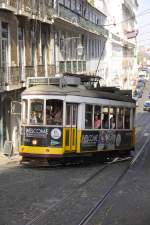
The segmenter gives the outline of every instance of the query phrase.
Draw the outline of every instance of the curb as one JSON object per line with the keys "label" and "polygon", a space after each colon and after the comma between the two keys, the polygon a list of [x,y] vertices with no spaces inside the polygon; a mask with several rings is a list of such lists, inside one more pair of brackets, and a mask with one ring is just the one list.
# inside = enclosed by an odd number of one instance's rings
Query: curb
{"label": "curb", "polygon": [[16,164],[21,162],[22,157],[20,156],[19,155],[10,157],[10,158],[2,154],[0,154],[0,167],[5,165]]}

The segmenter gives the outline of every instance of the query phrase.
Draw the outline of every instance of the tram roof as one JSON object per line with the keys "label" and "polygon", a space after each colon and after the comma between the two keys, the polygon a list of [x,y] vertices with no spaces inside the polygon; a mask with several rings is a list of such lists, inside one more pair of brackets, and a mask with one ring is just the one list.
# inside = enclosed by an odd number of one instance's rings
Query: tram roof
{"label": "tram roof", "polygon": [[27,95],[51,95],[66,96],[70,95],[71,96],[77,96],[88,97],[105,99],[122,101],[135,103],[135,101],[132,97],[122,94],[122,92],[121,91],[117,91],[114,93],[107,91],[93,89],[89,89],[82,85],[76,87],[72,86],[66,86],[62,88],[58,86],[54,85],[38,85],[27,88],[22,94],[22,96]]}

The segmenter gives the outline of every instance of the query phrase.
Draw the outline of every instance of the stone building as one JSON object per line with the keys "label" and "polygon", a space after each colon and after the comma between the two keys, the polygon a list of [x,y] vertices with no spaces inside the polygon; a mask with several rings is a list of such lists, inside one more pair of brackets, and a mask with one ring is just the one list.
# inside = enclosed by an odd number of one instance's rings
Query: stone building
{"label": "stone building", "polygon": [[109,29],[109,37],[107,43],[106,51],[107,55],[106,57],[107,67],[107,74],[105,75],[106,85],[111,87],[112,85],[117,86],[123,89],[132,89],[132,81],[136,78],[137,72],[137,47],[136,38],[138,33],[136,16],[137,16],[138,3],[137,0],[116,0],[114,1],[109,1],[108,6],[109,15],[108,18],[108,24],[110,24]]}

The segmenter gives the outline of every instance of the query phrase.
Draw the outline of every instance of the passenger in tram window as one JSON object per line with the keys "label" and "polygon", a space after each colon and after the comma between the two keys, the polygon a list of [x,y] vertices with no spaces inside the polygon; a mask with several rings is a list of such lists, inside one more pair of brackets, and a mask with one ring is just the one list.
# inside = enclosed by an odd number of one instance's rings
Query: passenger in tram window
{"label": "passenger in tram window", "polygon": [[56,107],[54,111],[53,116],[52,116],[55,124],[61,125],[62,123],[62,109],[60,107]]}
{"label": "passenger in tram window", "polygon": [[110,120],[110,129],[115,129],[116,127],[116,121],[115,117],[112,116]]}
{"label": "passenger in tram window", "polygon": [[40,111],[37,115],[37,123],[42,123],[43,122],[42,113]]}
{"label": "passenger in tram window", "polygon": [[109,127],[109,125],[108,114],[104,114],[103,125],[103,126],[104,129],[108,129]]}
{"label": "passenger in tram window", "polygon": [[94,120],[94,128],[96,129],[100,129],[101,128],[101,124],[100,115],[97,115],[96,113]]}
{"label": "passenger in tram window", "polygon": [[31,121],[30,119],[31,124],[37,124],[38,122],[37,115],[35,111],[33,113],[32,111],[31,117]]}

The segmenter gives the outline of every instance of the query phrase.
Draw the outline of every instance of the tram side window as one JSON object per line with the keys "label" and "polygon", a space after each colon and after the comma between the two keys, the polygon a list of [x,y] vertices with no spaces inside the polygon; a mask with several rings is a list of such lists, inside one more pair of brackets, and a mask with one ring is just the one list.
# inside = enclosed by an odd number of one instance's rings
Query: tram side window
{"label": "tram side window", "polygon": [[103,107],[103,116],[102,125],[103,129],[109,129],[109,108],[107,107]]}
{"label": "tram side window", "polygon": [[125,129],[130,129],[130,109],[129,108],[125,108]]}
{"label": "tram side window", "polygon": [[101,120],[101,107],[99,106],[95,106],[94,109],[94,128],[96,129],[100,129],[101,127],[101,123],[102,125]]}
{"label": "tram side window", "polygon": [[63,119],[63,101],[61,100],[57,100],[53,99],[51,100],[47,100],[46,103],[46,124],[49,125],[62,125]]}
{"label": "tram side window", "polygon": [[43,112],[44,106],[44,101],[42,100],[31,100],[30,117],[30,123],[33,124],[43,124],[43,114],[44,116]]}
{"label": "tram side window", "polygon": [[124,112],[123,108],[118,108],[117,111],[117,128],[119,129],[123,129],[123,122]]}
{"label": "tram side window", "polygon": [[86,105],[85,108],[85,128],[88,129],[92,129],[93,114],[93,106],[91,105]]}
{"label": "tram side window", "polygon": [[25,125],[27,123],[28,115],[28,101],[27,100],[23,100],[22,114],[22,121]]}
{"label": "tram side window", "polygon": [[116,129],[116,108],[110,108],[110,129]]}

